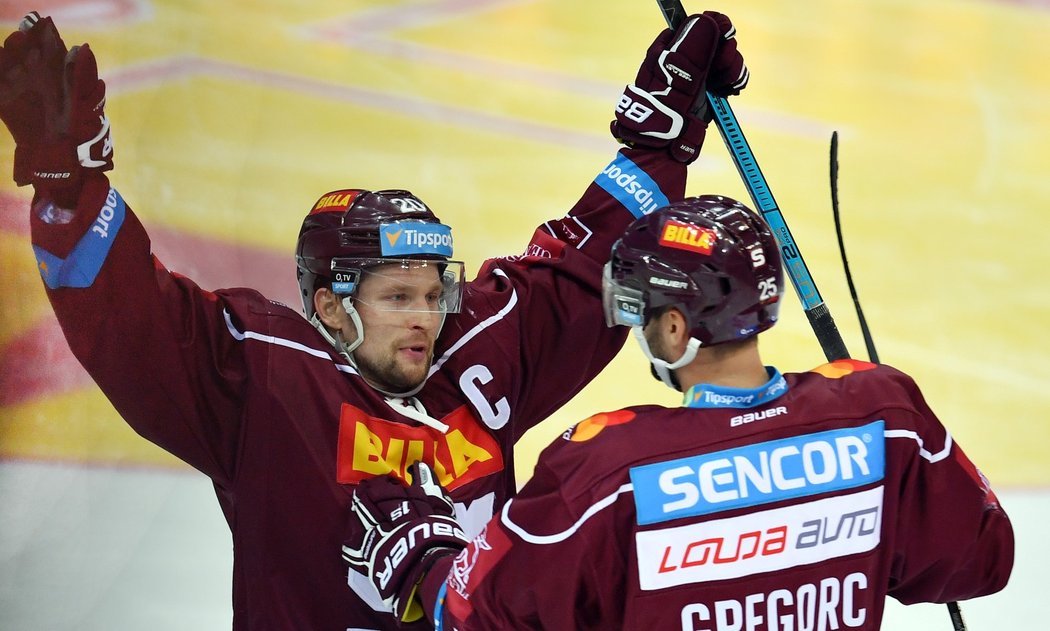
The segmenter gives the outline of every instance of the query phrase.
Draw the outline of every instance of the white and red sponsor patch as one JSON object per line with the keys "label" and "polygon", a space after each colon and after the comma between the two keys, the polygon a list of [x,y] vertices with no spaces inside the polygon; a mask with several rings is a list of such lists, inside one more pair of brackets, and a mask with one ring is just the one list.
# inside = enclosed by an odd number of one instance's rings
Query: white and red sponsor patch
{"label": "white and red sponsor patch", "polygon": [[873,550],[880,542],[883,502],[883,486],[866,491],[723,519],[701,522],[678,527],[641,531],[635,534],[640,586],[644,590],[654,590],[686,584],[729,579],[821,562],[829,559]]}

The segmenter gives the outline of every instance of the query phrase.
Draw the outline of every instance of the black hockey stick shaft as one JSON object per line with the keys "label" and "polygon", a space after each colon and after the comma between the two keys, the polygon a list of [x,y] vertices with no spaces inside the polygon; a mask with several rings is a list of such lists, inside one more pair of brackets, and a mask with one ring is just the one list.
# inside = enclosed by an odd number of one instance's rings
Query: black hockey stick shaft
{"label": "black hockey stick shaft", "polygon": [[879,359],[870,330],[863,312],[853,280],[846,253],[840,217],[838,195],[838,138],[837,131],[834,131],[831,138],[829,171],[832,209],[838,245],[847,283],[855,308],[861,330],[870,362],[879,363]]}
{"label": "black hockey stick shaft", "polygon": [[[870,330],[862,310],[854,284],[846,255],[841,226],[838,195],[838,139],[837,132],[833,132],[831,142],[829,172],[833,214],[840,253],[844,268],[846,277],[868,353],[871,362],[879,364],[879,359]],[[947,604],[954,631],[967,631],[960,607],[957,602],[952,601]]]}
{"label": "black hockey stick shaft", "polygon": [[[706,101],[714,116],[714,120],[753,202],[766,220],[773,232],[780,247],[788,275],[801,302],[806,315],[827,359],[831,361],[848,358],[849,354],[827,306],[822,298],[797,245],[775,200],[727,99],[707,92]],[[656,0],[669,27],[675,29],[684,21],[687,15],[680,0]]]}

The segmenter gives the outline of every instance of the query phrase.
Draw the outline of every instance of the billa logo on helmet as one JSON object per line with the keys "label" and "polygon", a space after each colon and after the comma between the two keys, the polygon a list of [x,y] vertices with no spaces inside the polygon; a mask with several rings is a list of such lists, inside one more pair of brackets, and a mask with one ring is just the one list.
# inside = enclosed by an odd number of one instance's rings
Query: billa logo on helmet
{"label": "billa logo on helmet", "polygon": [[317,201],[310,214],[321,212],[338,211],[346,211],[352,203],[363,191],[359,189],[346,189],[348,190],[337,191],[326,195]]}
{"label": "billa logo on helmet", "polygon": [[712,230],[681,222],[670,220],[664,224],[658,243],[663,246],[695,252],[706,255],[711,253],[717,240],[717,234]]}

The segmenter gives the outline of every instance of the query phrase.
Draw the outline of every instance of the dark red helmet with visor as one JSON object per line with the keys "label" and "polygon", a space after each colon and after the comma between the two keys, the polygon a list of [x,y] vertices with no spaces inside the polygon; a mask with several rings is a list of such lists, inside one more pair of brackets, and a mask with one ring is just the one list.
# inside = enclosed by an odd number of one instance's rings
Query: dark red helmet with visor
{"label": "dark red helmet with visor", "polygon": [[607,325],[640,326],[667,307],[677,307],[687,319],[691,336],[698,340],[702,347],[748,338],[767,329],[776,322],[783,289],[782,263],[774,236],[762,218],[743,204],[727,197],[706,195],[675,202],[635,221],[613,246],[610,261],[606,266],[603,292]]}

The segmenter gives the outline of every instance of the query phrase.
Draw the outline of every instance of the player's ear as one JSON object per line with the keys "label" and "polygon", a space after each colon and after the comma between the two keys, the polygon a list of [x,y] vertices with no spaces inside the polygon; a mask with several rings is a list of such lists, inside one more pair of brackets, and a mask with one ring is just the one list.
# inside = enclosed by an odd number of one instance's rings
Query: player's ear
{"label": "player's ear", "polygon": [[668,349],[673,349],[679,357],[684,350],[690,338],[689,330],[687,321],[683,313],[676,308],[672,307],[665,312],[662,316],[662,333],[666,336],[665,341]]}
{"label": "player's ear", "polygon": [[343,311],[338,296],[328,288],[322,287],[316,290],[313,297],[314,307],[318,317],[322,323],[331,328],[340,330],[342,323],[340,315]]}

